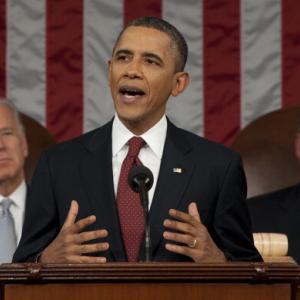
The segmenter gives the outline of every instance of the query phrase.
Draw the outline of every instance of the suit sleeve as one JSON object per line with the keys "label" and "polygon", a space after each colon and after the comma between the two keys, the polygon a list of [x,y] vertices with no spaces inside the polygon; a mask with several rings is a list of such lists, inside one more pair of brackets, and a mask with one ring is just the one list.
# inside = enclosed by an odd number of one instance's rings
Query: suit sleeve
{"label": "suit sleeve", "polygon": [[21,239],[13,258],[13,262],[35,262],[38,256],[51,242],[56,236],[60,230],[57,210],[52,186],[51,177],[47,154],[43,154],[39,162],[33,177],[31,186],[26,200],[24,224]]}
{"label": "suit sleeve", "polygon": [[247,192],[245,176],[240,157],[235,155],[229,164],[222,183],[217,206],[216,208],[214,224],[215,240],[224,253],[228,260],[235,261],[261,261],[262,259],[254,245],[253,240],[251,221],[246,203],[246,194]]}

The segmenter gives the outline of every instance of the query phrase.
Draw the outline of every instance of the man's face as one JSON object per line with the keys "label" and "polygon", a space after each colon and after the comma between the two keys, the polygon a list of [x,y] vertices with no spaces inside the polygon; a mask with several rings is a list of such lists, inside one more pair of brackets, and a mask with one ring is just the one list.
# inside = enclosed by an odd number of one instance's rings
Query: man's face
{"label": "man's face", "polygon": [[24,161],[28,154],[28,150],[26,140],[24,135],[21,129],[17,125],[16,121],[13,114],[9,108],[4,105],[0,105],[0,184],[7,181],[14,183],[19,183],[23,178],[23,171]]}
{"label": "man's face", "polygon": [[[117,113],[122,122],[132,131],[138,135],[146,131],[159,121],[165,112],[167,101],[170,95],[176,96],[183,91],[187,83],[187,74],[183,72],[175,72],[175,51],[171,46],[171,40],[167,34],[151,28],[130,26],[125,30],[114,50],[113,56],[109,63],[109,81],[112,95]],[[186,79],[184,83],[182,83],[182,78]]]}

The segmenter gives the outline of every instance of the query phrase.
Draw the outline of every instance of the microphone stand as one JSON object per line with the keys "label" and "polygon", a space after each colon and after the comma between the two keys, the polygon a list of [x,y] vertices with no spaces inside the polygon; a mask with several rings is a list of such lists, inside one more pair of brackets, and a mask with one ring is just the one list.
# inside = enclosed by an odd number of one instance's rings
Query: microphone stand
{"label": "microphone stand", "polygon": [[144,213],[144,222],[145,238],[144,242],[145,252],[145,261],[150,263],[151,259],[151,250],[150,227],[150,218],[148,206],[149,206],[148,191],[152,187],[153,181],[153,175],[151,171],[145,166],[140,165],[138,166],[134,166],[130,172],[128,176],[128,183],[132,190],[139,194]]}
{"label": "microphone stand", "polygon": [[145,262],[150,262],[151,260],[151,248],[150,229],[150,222],[148,205],[149,203],[148,197],[148,193],[145,186],[145,182],[144,181],[140,181],[140,188],[139,193],[141,200],[144,212],[145,232],[145,238],[144,242],[145,250]]}

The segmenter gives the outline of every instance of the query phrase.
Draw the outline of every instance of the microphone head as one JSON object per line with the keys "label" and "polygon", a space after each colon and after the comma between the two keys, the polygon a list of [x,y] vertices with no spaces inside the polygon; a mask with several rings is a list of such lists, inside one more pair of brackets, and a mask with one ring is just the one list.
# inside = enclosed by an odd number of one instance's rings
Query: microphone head
{"label": "microphone head", "polygon": [[148,191],[150,190],[153,184],[153,175],[151,171],[146,167],[142,165],[135,165],[137,166],[133,166],[128,176],[128,183],[132,190],[138,193],[140,192],[141,184],[143,183],[147,192]]}

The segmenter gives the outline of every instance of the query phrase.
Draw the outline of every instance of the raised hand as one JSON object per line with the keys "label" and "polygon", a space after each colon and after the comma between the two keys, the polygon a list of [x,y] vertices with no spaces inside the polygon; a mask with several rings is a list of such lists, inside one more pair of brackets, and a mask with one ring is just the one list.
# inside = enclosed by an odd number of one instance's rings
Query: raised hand
{"label": "raised hand", "polygon": [[[167,218],[164,222],[164,226],[171,231],[165,231],[163,235],[168,242],[166,244],[166,249],[172,252],[188,256],[196,262],[226,262],[226,259],[222,251],[217,247],[206,228],[202,223],[197,207],[196,203],[193,202],[188,205],[188,214],[174,209],[170,209],[169,213],[173,220]],[[171,242],[177,242],[183,245],[175,244]]]}
{"label": "raised hand", "polygon": [[105,237],[109,234],[105,229],[86,232],[82,232],[84,228],[92,224],[96,221],[96,217],[93,215],[90,216],[75,222],[79,209],[77,201],[73,200],[70,207],[66,220],[59,233],[49,246],[45,248],[40,257],[39,262],[44,263],[106,263],[106,257],[92,257],[83,254],[105,251],[109,248],[109,244],[105,242],[90,244],[86,244],[87,241]]}

